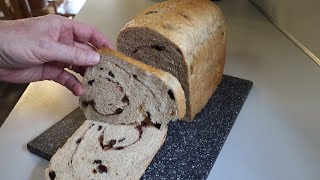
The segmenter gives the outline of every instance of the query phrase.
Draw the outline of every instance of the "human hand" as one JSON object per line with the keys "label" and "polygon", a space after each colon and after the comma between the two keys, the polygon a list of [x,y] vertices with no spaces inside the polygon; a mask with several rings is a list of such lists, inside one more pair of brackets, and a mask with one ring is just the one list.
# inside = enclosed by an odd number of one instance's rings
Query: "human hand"
{"label": "human hand", "polygon": [[[102,46],[112,48],[107,39],[99,32],[93,28],[83,23],[78,22],[56,15],[49,15],[40,17],[11,21],[0,21],[0,80],[15,83],[23,83],[44,80],[52,80],[65,86],[77,96],[81,95],[83,90],[81,82],[72,74],[64,69],[68,67],[77,73],[84,74],[85,67],[94,65],[98,63],[100,58],[99,54],[93,51],[94,47],[98,48]],[[88,43],[92,45],[91,47]]]}

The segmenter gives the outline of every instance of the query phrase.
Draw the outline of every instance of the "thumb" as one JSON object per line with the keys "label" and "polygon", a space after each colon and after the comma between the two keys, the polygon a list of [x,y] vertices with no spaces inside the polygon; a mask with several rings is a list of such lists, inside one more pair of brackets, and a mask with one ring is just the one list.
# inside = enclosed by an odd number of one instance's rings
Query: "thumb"
{"label": "thumb", "polygon": [[46,62],[55,61],[57,61],[73,65],[82,66],[91,66],[97,64],[100,60],[100,55],[96,52],[95,51],[81,48],[70,45],[60,43],[58,42],[52,41],[50,42],[42,42],[46,44],[42,46],[45,47],[40,50],[41,56]]}

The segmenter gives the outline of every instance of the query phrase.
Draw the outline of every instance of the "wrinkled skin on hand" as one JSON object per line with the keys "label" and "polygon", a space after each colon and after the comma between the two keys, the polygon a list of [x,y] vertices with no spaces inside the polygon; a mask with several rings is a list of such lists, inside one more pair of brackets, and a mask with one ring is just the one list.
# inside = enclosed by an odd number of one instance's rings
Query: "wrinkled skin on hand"
{"label": "wrinkled skin on hand", "polygon": [[107,39],[99,32],[93,28],[83,23],[77,22],[64,17],[53,15],[39,17],[12,21],[0,21],[0,80],[8,82],[21,83],[31,82],[45,80],[52,80],[65,86],[76,95],[81,95],[83,90],[82,86],[78,79],[71,73],[64,69],[72,64],[72,70],[83,75],[85,68],[97,64],[100,58],[99,54],[93,51],[95,48],[104,47],[112,48]]}

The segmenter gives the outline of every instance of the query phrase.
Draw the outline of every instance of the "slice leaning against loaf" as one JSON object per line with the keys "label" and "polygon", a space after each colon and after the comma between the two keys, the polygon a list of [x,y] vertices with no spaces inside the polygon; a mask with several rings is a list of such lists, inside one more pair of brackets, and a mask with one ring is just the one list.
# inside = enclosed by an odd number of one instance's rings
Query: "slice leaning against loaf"
{"label": "slice leaning against loaf", "polygon": [[196,114],[200,112],[207,103],[211,97],[221,80],[225,61],[226,45],[226,28],[223,16],[219,8],[208,0],[169,0],[154,5],[141,12],[120,31],[117,41],[117,49],[126,55],[150,65],[168,72],[178,78],[184,90],[187,102],[186,119],[192,120]]}
{"label": "slice leaning against loaf", "polygon": [[151,122],[159,127],[162,125],[166,125],[169,121],[184,117],[186,108],[184,92],[178,80],[169,73],[154,68],[143,63],[130,58],[116,51],[109,49],[99,49],[101,57],[100,63],[93,67],[88,68],[84,76],[83,85],[84,83],[84,93],[80,98],[80,107],[82,108],[87,119],[90,119],[115,124],[128,124],[147,121]]}
{"label": "slice leaning against loaf", "polygon": [[167,134],[167,127],[163,127],[162,129],[158,129],[151,125],[144,124],[140,125],[115,125],[87,120],[78,129],[67,141],[63,147],[59,149],[51,159],[49,166],[46,170],[46,180],[65,180],[76,179],[80,180],[103,179],[118,180],[128,179],[137,180],[141,177],[153,158],[164,142]]}

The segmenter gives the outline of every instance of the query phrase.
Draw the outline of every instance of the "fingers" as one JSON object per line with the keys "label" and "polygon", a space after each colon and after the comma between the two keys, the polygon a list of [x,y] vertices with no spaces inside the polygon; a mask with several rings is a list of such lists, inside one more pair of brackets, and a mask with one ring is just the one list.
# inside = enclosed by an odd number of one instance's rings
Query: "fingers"
{"label": "fingers", "polygon": [[79,80],[72,74],[64,70],[56,77],[53,80],[58,83],[64,86],[70,90],[74,95],[79,96],[83,93],[83,88]]}
{"label": "fingers", "polygon": [[100,59],[100,55],[96,52],[94,52],[95,48],[98,48],[103,46],[111,48],[111,43],[99,32],[95,29],[83,23],[64,18],[60,18],[61,25],[58,39],[54,39],[50,40],[46,39],[40,39],[39,45],[41,52],[36,51],[34,53],[37,58],[45,63],[48,62],[56,61],[77,66],[89,66],[96,65]]}
{"label": "fingers", "polygon": [[36,80],[52,80],[64,86],[70,90],[74,95],[79,96],[83,93],[83,88],[80,81],[72,74],[69,72],[65,71],[63,65],[60,63],[48,63],[44,65],[43,66],[41,78]]}
{"label": "fingers", "polygon": [[53,41],[48,42],[44,41],[40,42],[45,45],[41,45],[42,48],[40,49],[41,53],[38,53],[43,57],[39,57],[40,60],[41,58],[44,62],[57,61],[73,65],[80,66],[90,66],[94,65],[98,63],[100,59],[100,55],[96,52],[91,50],[84,49],[79,47],[73,46],[68,45]]}
{"label": "fingers", "polygon": [[73,44],[75,46],[83,49],[90,50],[95,50],[95,47],[91,46],[93,45],[78,42],[76,41],[74,41]]}
{"label": "fingers", "polygon": [[82,94],[83,90],[82,86],[79,80],[72,74],[71,73],[64,70],[63,64],[54,62],[52,63],[47,63],[41,66],[41,70],[39,70],[39,73],[34,72],[33,74],[39,74],[37,79],[33,79],[36,81],[43,80],[52,80],[64,86],[70,90],[74,95],[79,96]]}
{"label": "fingers", "polygon": [[83,43],[90,43],[96,47],[98,48],[101,47],[105,47],[112,48],[112,46],[110,42],[106,39],[102,33],[84,23],[79,22],[71,20],[68,21],[71,21],[71,24],[73,28],[73,34],[76,40]]}
{"label": "fingers", "polygon": [[[94,50],[95,49],[92,45],[80,43],[75,41],[74,44],[74,46],[84,49],[90,50]],[[74,67],[70,70],[72,70],[77,73],[78,73],[82,76],[84,76],[85,70],[86,72],[86,67],[84,66],[72,66]]]}
{"label": "fingers", "polygon": [[104,39],[104,36],[98,31],[94,29],[93,30],[93,31],[90,37],[89,42],[94,45],[94,46],[98,48],[100,47],[104,47],[111,48],[112,50],[112,46],[111,42],[106,39],[104,40],[106,41],[102,41],[99,39]]}

